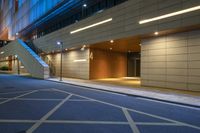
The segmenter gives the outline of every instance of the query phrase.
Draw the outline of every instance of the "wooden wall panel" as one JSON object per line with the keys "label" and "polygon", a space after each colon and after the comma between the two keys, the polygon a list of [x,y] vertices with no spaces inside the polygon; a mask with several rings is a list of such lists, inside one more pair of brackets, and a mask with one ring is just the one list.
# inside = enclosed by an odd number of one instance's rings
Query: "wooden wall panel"
{"label": "wooden wall panel", "polygon": [[123,77],[127,76],[127,57],[126,53],[117,52],[109,51],[108,49],[108,51],[97,49],[90,49],[90,55],[92,52],[93,58],[94,59],[90,59],[90,79],[110,78],[114,78]]}

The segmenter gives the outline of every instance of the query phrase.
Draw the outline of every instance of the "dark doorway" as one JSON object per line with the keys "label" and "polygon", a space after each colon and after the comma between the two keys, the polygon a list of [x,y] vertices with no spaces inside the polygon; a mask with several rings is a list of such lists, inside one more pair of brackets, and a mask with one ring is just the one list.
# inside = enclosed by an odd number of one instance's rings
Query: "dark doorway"
{"label": "dark doorway", "polygon": [[127,75],[129,77],[140,77],[140,53],[138,52],[129,52],[127,55],[127,70],[128,68]]}

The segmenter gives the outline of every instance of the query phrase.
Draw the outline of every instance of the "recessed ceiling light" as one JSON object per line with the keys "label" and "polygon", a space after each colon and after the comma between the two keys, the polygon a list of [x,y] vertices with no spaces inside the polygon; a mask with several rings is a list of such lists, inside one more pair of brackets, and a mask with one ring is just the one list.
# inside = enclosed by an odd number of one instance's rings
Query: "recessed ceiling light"
{"label": "recessed ceiling light", "polygon": [[112,50],[112,48],[109,49]]}
{"label": "recessed ceiling light", "polygon": [[86,47],[86,45],[83,45],[81,49],[81,51],[84,51]]}
{"label": "recessed ceiling light", "polygon": [[4,52],[3,50],[0,54],[4,54]]}
{"label": "recessed ceiling light", "polygon": [[87,4],[83,4],[83,7],[87,7]]}
{"label": "recessed ceiling light", "polygon": [[86,49],[83,47],[82,46],[81,51],[84,51]]}
{"label": "recessed ceiling light", "polygon": [[156,35],[160,34],[158,32],[154,32],[155,36]]}
{"label": "recessed ceiling light", "polygon": [[110,43],[114,43],[114,40],[110,40]]}
{"label": "recessed ceiling light", "polygon": [[59,41],[55,42],[58,44],[56,45],[62,45],[63,43]]}
{"label": "recessed ceiling light", "polygon": [[174,12],[167,14],[155,17],[152,18],[139,21],[139,24],[143,24],[155,21],[160,20],[165,18],[169,18],[170,17],[175,16],[186,13],[198,10],[200,9],[200,5],[198,6],[197,6],[186,9],[175,12]]}

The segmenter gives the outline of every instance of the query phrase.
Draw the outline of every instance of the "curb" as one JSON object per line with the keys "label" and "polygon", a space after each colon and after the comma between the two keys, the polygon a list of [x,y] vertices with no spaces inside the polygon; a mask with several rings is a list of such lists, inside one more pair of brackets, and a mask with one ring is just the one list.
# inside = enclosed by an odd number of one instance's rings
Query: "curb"
{"label": "curb", "polygon": [[104,92],[109,92],[113,93],[126,95],[129,96],[139,97],[148,99],[153,100],[155,100],[168,103],[177,104],[191,107],[200,108],[200,106],[198,105],[196,105],[185,103],[173,101],[170,101],[157,98],[150,97],[138,95],[136,94],[129,94],[121,92],[118,92],[110,90],[106,90],[98,88],[88,86],[73,84],[73,83],[59,82],[61,81],[49,80],[48,79],[45,81],[49,81],[63,84],[67,84],[69,85],[82,87],[87,88],[94,90],[98,90]]}

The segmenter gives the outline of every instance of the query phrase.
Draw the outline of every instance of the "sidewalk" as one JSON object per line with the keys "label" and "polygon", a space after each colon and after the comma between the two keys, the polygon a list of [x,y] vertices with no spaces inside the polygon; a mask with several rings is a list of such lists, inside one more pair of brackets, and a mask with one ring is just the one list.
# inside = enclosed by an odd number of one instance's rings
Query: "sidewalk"
{"label": "sidewalk", "polygon": [[130,95],[132,95],[144,97],[152,99],[158,99],[156,100],[166,101],[174,103],[178,103],[188,105],[196,106],[200,107],[200,92],[192,92],[196,94],[195,95],[191,95],[191,93],[187,94],[183,93],[176,93],[168,91],[162,91],[162,89],[157,89],[159,90],[155,91],[156,89],[151,90],[150,88],[144,87],[137,88],[131,87],[127,87],[116,85],[112,84],[114,85],[103,83],[97,82],[89,80],[74,79],[68,78],[63,78],[63,81],[59,81],[59,78],[50,78],[47,80],[51,81],[64,83],[81,86],[85,87],[89,87],[91,89],[96,89],[100,90],[113,92],[125,94]]}

